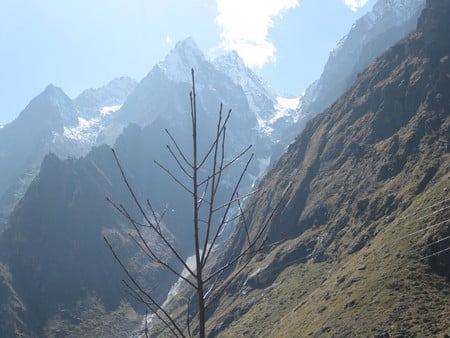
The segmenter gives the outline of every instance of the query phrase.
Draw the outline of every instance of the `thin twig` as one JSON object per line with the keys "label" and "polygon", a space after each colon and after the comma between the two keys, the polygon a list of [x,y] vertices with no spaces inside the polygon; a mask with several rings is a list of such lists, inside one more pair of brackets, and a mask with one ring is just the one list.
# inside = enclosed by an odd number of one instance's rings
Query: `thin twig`
{"label": "thin twig", "polygon": [[[143,209],[142,205],[137,198],[126,176],[115,151],[112,149],[113,154],[117,165],[121,173],[123,179],[135,203],[145,220],[154,228],[155,227]],[[167,238],[157,231],[159,236],[165,244],[175,256],[180,263],[185,267],[190,274],[194,277],[196,276],[195,274],[186,263],[185,261],[175,249],[171,243],[167,239]]]}
{"label": "thin twig", "polygon": [[154,163],[158,166],[164,171],[179,185],[190,194],[193,195],[193,192],[174,175],[170,170],[160,163],[158,161],[154,160]]}
{"label": "thin twig", "polygon": [[188,166],[192,169],[194,169],[193,168],[192,164],[188,161],[183,152],[178,145],[178,144],[175,139],[171,134],[169,130],[167,129],[165,129],[165,131],[168,135],[170,139],[171,139],[177,150],[180,155]]}
{"label": "thin twig", "polygon": [[184,338],[184,334],[167,311],[164,310],[154,299],[149,293],[144,290],[141,286],[134,278],[130,273],[121,260],[117,255],[111,244],[109,242],[106,237],[103,237],[103,238],[116,261],[117,261],[122,268],[122,269],[126,274],[130,281],[138,288],[140,292],[148,298],[167,318],[174,327],[180,334]]}

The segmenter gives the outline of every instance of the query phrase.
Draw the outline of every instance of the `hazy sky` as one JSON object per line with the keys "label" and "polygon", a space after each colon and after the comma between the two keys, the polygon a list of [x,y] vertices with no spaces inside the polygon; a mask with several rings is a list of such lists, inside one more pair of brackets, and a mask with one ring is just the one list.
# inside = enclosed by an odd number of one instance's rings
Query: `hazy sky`
{"label": "hazy sky", "polygon": [[372,8],[374,0],[35,0],[0,0],[0,7],[0,125],[12,121],[33,97],[42,92],[49,83],[59,86],[73,99],[83,90],[92,87],[100,87],[116,77],[126,75],[140,80],[172,49],[176,42],[191,36],[208,58],[230,49],[236,49],[246,63],[265,79],[278,93],[298,95],[313,81],[319,77],[329,53],[340,39],[347,33],[355,20]]}

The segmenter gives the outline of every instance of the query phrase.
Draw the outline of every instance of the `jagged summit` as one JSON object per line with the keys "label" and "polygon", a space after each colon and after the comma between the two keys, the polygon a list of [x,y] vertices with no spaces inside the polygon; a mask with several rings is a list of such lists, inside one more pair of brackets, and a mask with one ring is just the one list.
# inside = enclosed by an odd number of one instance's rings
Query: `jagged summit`
{"label": "jagged summit", "polygon": [[206,61],[204,55],[195,42],[191,37],[188,38],[177,43],[172,51],[168,54],[164,60],[157,65],[165,74],[170,80],[177,82],[189,82],[191,77],[191,68],[197,69],[201,68],[201,64]]}
{"label": "jagged summit", "polygon": [[418,10],[424,6],[426,0],[379,0],[374,6],[371,13],[367,16],[373,19],[377,18],[378,19],[387,14],[392,15],[397,17],[401,20],[406,20],[412,16]]}
{"label": "jagged summit", "polygon": [[45,89],[45,90],[40,94],[46,97],[56,99],[60,99],[65,101],[70,100],[70,99],[61,88],[56,86],[52,84],[48,84]]}
{"label": "jagged summit", "polygon": [[51,83],[47,85],[44,91],[45,92],[50,92],[58,90],[58,89],[61,90],[60,88],[56,86]]}
{"label": "jagged summit", "polygon": [[254,73],[250,68],[246,66],[244,62],[237,52],[233,50],[217,57],[213,62],[214,66],[220,71],[224,73],[231,78],[233,82],[241,87],[246,95],[250,108],[256,115],[259,120],[265,120],[270,119],[273,115],[273,107],[276,103],[276,99],[277,95],[273,89],[261,78]]}
{"label": "jagged summit", "polygon": [[331,56],[338,56],[347,45],[354,43],[354,36],[357,35],[364,34],[363,38],[358,40],[361,45],[364,41],[369,40],[381,32],[387,27],[391,26],[396,27],[416,16],[425,5],[425,0],[378,0],[374,5],[371,11],[369,12],[354,23],[348,35],[344,36],[333,51],[331,52]]}
{"label": "jagged summit", "polygon": [[93,88],[83,91],[74,101],[79,111],[80,116],[84,118],[91,118],[99,115],[102,111],[102,109],[109,108],[117,110],[124,102],[130,93],[136,88],[137,82],[133,79],[129,77],[120,77],[114,79],[107,84],[99,88]]}
{"label": "jagged summit", "polygon": [[216,68],[230,76],[235,83],[239,84],[243,87],[245,92],[245,88],[248,83],[243,83],[243,80],[251,81],[261,89],[269,96],[276,96],[274,89],[270,87],[270,85],[260,77],[255,74],[244,62],[235,49],[219,56],[213,60],[213,64],[214,64]]}
{"label": "jagged summit", "polygon": [[374,5],[372,10],[355,22],[348,33],[339,42],[331,52],[320,78],[308,87],[302,100],[299,115],[311,118],[325,109],[331,104],[353,84],[358,74],[374,61],[381,54],[416,28],[417,20],[426,0],[378,0]]}
{"label": "jagged summit", "polygon": [[32,118],[33,119],[47,120],[53,123],[60,121],[65,124],[71,124],[76,123],[77,119],[76,115],[77,115],[76,111],[70,98],[66,95],[62,89],[52,84],[49,84],[42,93],[33,99],[21,113],[17,119],[17,120],[28,119]]}

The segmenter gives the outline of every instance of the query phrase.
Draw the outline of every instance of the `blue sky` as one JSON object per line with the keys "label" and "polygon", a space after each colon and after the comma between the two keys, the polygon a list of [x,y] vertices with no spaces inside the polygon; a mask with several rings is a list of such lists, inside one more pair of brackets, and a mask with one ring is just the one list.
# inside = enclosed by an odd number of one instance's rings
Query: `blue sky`
{"label": "blue sky", "polygon": [[71,97],[75,97],[84,89],[103,86],[115,77],[126,75],[140,80],[172,49],[176,42],[190,36],[195,40],[206,56],[213,56],[229,49],[236,49],[247,64],[259,74],[280,94],[298,95],[313,81],[319,77],[329,53],[340,39],[347,33],[355,20],[372,8],[374,0],[156,0],[0,0],[0,72],[2,80],[0,86],[0,125],[12,121],[33,97],[39,94],[50,83],[60,87]]}

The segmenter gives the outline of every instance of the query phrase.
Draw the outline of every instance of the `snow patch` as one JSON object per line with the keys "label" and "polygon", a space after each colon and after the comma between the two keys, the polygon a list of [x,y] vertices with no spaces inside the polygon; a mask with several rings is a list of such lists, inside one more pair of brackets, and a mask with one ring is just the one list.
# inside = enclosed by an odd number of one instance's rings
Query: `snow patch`
{"label": "snow patch", "polygon": [[113,105],[111,106],[105,106],[99,109],[99,113],[96,117],[88,118],[78,117],[78,125],[71,127],[64,127],[63,136],[69,139],[77,141],[84,144],[89,144],[94,145],[100,132],[105,128],[103,118],[119,110],[122,105]]}
{"label": "snow patch", "polygon": [[78,117],[78,124],[74,127],[64,127],[63,136],[69,139],[81,142],[82,143],[86,143],[95,144],[96,139],[98,135],[102,128],[99,123],[101,119],[99,117],[95,117],[90,119],[85,119],[81,117]]}
{"label": "snow patch", "polygon": [[100,114],[103,116],[110,115],[112,113],[114,113],[119,110],[122,106],[123,105],[114,105],[110,106],[106,106],[101,108],[100,110]]}
{"label": "snow patch", "polygon": [[297,108],[299,106],[300,102],[301,96],[300,96],[293,98],[286,98],[279,96],[276,98],[277,102],[277,103],[275,107],[278,110],[285,110],[289,109],[293,110]]}

